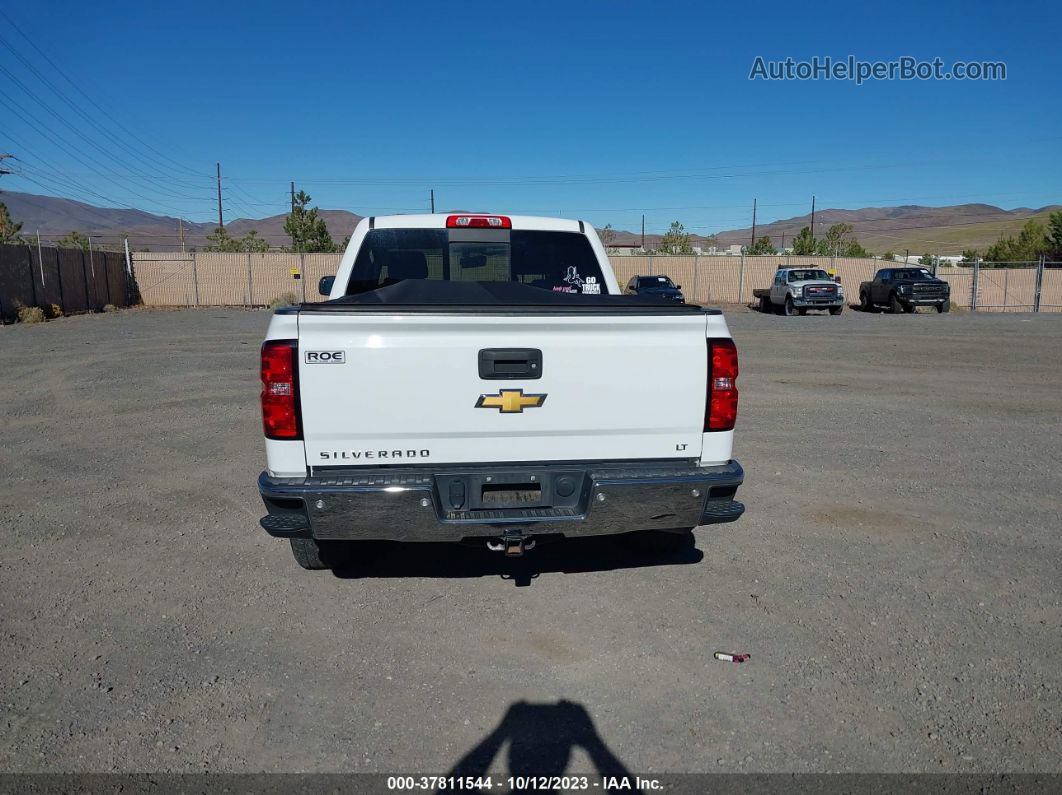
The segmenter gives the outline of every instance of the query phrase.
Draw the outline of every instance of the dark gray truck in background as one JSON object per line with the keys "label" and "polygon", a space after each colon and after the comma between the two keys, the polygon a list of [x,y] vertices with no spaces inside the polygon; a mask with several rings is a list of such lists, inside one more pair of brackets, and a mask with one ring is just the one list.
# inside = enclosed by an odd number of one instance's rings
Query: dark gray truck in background
{"label": "dark gray truck in background", "polygon": [[914,312],[918,306],[935,306],[939,314],[950,310],[950,285],[945,281],[938,279],[925,267],[910,267],[879,268],[873,280],[861,283],[859,290],[861,310],[869,312],[885,307],[894,314]]}

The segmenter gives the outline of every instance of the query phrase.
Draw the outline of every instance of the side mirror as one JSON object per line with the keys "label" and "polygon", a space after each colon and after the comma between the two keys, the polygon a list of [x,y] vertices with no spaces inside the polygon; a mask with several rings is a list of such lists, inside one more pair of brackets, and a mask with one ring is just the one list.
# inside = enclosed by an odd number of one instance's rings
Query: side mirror
{"label": "side mirror", "polygon": [[329,296],[333,288],[335,278],[334,274],[329,276],[320,277],[318,288],[319,293],[324,296]]}
{"label": "side mirror", "polygon": [[677,285],[676,288],[677,290],[681,290],[682,289],[682,285]]}

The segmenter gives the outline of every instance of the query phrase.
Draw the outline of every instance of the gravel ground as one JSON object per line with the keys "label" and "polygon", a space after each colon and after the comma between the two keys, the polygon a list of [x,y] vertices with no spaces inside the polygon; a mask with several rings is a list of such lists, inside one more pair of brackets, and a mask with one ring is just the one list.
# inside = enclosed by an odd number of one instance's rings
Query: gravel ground
{"label": "gravel ground", "polygon": [[[235,310],[133,311],[0,329],[2,442],[0,457],[0,771],[352,771],[441,773],[527,765],[535,772],[624,769],[637,773],[701,771],[1062,771],[1061,481],[1062,314],[767,316],[737,308],[728,315],[743,358],[737,456],[746,469],[746,515],[737,523],[699,530],[697,548],[669,558],[641,558],[615,540],[586,540],[545,547],[514,563],[474,548],[379,545],[341,573],[297,569],[285,542],[269,538],[255,524],[262,511],[253,482],[263,463],[257,404],[257,351],[269,314]],[[716,649],[752,654],[743,666],[714,661]]]}

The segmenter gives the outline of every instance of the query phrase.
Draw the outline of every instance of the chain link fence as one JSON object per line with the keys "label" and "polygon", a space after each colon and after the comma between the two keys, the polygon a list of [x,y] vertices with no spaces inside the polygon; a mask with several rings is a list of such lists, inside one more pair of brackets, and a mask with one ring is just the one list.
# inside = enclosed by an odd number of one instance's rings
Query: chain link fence
{"label": "chain link fence", "polygon": [[[133,254],[134,269],[145,306],[266,306],[278,300],[318,301],[317,284],[320,277],[335,274],[342,256],[338,254],[250,253],[171,253],[147,252]],[[751,304],[753,289],[769,286],[778,266],[824,267],[838,274],[849,301],[857,304],[859,283],[870,280],[880,267],[897,267],[901,264],[876,259],[791,256],[675,256],[637,255],[609,257],[622,289],[634,275],[667,275],[681,287],[689,302],[708,304]],[[937,275],[951,284],[951,299],[956,308],[983,311],[1062,311],[1062,263],[1035,262],[1027,263],[996,263],[938,268]]]}

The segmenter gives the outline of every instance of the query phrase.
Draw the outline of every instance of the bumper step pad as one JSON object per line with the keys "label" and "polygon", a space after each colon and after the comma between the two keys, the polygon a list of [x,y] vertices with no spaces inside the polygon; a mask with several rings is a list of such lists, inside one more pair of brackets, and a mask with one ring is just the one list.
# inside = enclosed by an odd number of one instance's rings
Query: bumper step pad
{"label": "bumper step pad", "polygon": [[735,500],[708,500],[703,510],[700,525],[730,522],[734,521],[741,517],[745,510],[744,504]]}
{"label": "bumper step pad", "polygon": [[261,527],[272,535],[282,536],[291,535],[296,535],[309,530],[310,526],[308,519],[304,516],[296,514],[271,514],[259,519]]}

